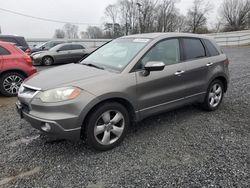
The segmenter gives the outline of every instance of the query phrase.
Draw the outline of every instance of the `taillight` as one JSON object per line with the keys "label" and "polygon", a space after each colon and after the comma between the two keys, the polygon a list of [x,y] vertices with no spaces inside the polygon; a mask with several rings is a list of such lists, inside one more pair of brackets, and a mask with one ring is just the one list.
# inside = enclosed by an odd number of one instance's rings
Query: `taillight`
{"label": "taillight", "polygon": [[25,53],[28,55],[30,55],[31,52],[29,48],[25,50]]}
{"label": "taillight", "polygon": [[224,63],[226,64],[224,65],[229,65],[229,60],[227,58]]}
{"label": "taillight", "polygon": [[29,56],[25,56],[24,58],[27,64],[31,65],[32,67],[33,63],[32,65],[32,60]]}

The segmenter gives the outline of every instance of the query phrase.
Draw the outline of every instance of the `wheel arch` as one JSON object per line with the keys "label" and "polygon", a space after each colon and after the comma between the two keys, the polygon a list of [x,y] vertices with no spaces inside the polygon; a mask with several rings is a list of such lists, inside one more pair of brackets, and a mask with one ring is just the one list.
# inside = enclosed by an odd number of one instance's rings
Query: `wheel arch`
{"label": "wheel arch", "polygon": [[228,82],[229,84],[228,76],[226,74],[222,73],[218,74],[216,74],[209,80],[207,88],[208,88],[211,83],[215,80],[220,80],[223,84],[224,88],[224,92],[226,93],[228,89]]}
{"label": "wheel arch", "polygon": [[[112,102],[116,102],[122,105],[126,108],[128,112],[130,117],[131,123],[132,125],[135,121],[136,123],[136,112],[134,108],[134,107],[130,101],[124,98],[120,97],[114,97],[110,98],[106,98],[102,100],[100,100],[93,105],[88,111],[82,121],[82,131],[84,131],[86,125],[86,121],[88,121],[88,119],[94,110],[99,106],[105,103]],[[84,135],[83,133],[82,135]]]}
{"label": "wheel arch", "polygon": [[7,69],[9,70],[5,70],[1,72],[0,73],[0,77],[1,77],[6,74],[12,72],[18,73],[22,75],[26,78],[29,76],[23,71],[19,69]]}
{"label": "wheel arch", "polygon": [[44,58],[49,57],[53,60],[53,64],[55,62],[55,58],[53,56],[49,55],[44,55],[42,58],[42,65],[43,63]]}

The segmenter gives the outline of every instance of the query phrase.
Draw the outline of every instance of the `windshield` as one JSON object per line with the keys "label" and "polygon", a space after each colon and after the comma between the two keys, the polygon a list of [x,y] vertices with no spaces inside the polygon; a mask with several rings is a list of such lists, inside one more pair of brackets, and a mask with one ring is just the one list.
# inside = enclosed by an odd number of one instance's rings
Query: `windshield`
{"label": "windshield", "polygon": [[139,51],[143,49],[150,40],[151,39],[140,39],[130,38],[128,39],[117,39],[105,45],[96,51],[86,58],[81,62],[82,64],[87,63],[89,63],[100,66],[100,67],[112,69],[118,71],[122,71],[129,63],[135,56]]}

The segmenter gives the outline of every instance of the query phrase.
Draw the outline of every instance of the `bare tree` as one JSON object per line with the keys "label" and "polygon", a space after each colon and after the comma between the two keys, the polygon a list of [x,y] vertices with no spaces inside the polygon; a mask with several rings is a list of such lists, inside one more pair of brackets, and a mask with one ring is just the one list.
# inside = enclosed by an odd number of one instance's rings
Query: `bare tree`
{"label": "bare tree", "polygon": [[54,38],[65,38],[65,32],[61,29],[56,29],[55,31]]}
{"label": "bare tree", "polygon": [[103,34],[102,29],[96,26],[89,26],[87,29],[87,34],[89,37],[90,38],[96,39],[99,38],[103,38]]}
{"label": "bare tree", "polygon": [[193,5],[188,11],[187,17],[187,21],[188,31],[194,33],[198,33],[199,30],[204,30],[202,29],[206,28],[207,20],[206,16],[211,9],[212,7],[210,3],[205,1],[206,0],[194,0],[194,4]]}
{"label": "bare tree", "polygon": [[173,21],[176,17],[175,12],[176,14],[175,5],[175,1],[173,0],[162,0],[162,1],[157,7],[157,26],[157,31],[163,32],[172,31],[173,31],[173,28],[168,28],[172,26],[169,26],[174,23]]}
{"label": "bare tree", "polygon": [[153,30],[154,16],[158,0],[142,0],[138,1],[140,5],[139,7],[140,7],[139,11],[140,11],[139,17],[140,21],[139,23],[140,25],[140,29],[142,33],[149,32],[151,32]]}
{"label": "bare tree", "polygon": [[221,14],[225,21],[226,22],[224,30],[229,31],[241,30],[247,28],[249,24],[250,6],[250,0],[224,0],[223,4],[222,2]]}
{"label": "bare tree", "polygon": [[77,26],[73,24],[68,23],[64,25],[63,29],[65,33],[65,38],[72,39],[80,38],[78,36],[78,26]]}
{"label": "bare tree", "polygon": [[115,33],[115,26],[118,16],[118,10],[117,5],[110,5],[106,7],[105,12],[106,17],[112,21],[113,36]]}

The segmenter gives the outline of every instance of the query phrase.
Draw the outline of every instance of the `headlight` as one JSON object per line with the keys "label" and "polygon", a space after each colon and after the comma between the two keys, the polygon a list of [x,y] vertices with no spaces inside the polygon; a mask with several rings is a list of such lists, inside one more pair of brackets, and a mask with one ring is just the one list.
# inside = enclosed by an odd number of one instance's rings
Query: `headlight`
{"label": "headlight", "polygon": [[41,100],[42,101],[46,103],[63,102],[61,101],[71,100],[76,98],[80,95],[81,89],[80,89],[76,87],[65,87],[61,88],[53,89],[42,92],[39,93],[38,96]]}
{"label": "headlight", "polygon": [[36,54],[34,55],[33,56],[34,60],[35,59],[39,57],[40,55],[41,54]]}

